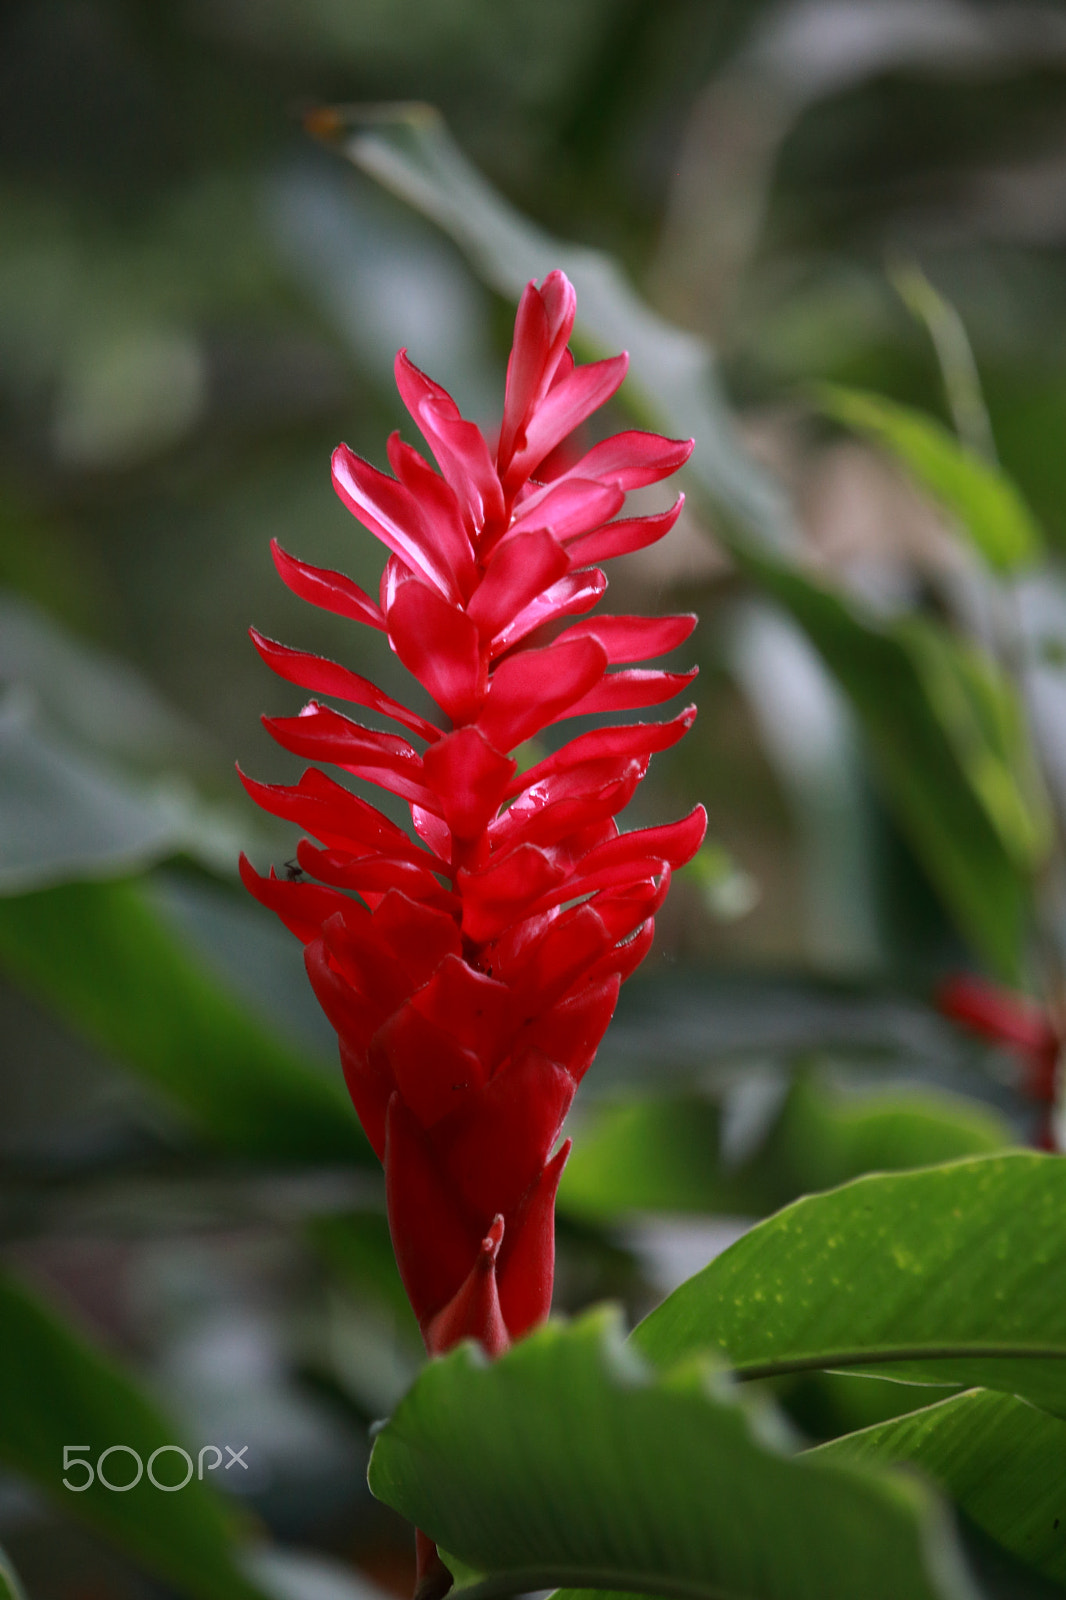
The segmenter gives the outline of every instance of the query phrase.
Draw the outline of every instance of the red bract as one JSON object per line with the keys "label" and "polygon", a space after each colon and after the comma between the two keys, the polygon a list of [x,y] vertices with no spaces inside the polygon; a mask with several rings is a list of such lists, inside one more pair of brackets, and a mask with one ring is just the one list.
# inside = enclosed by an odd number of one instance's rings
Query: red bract
{"label": "red bract", "polygon": [[274,550],[280,576],[299,597],[383,632],[440,710],[430,721],[342,666],[252,635],[265,661],[284,678],[387,719],[400,731],[382,732],[312,699],[299,716],[265,720],[281,746],[387,790],[409,804],[415,838],[314,766],[293,787],[244,782],[257,803],[314,836],[298,845],[299,881],[260,876],[242,860],[244,883],[304,942],[310,982],[339,1037],[343,1069],[358,1115],[385,1169],[389,1220],[401,1274],[431,1353],[472,1335],[493,1355],[548,1315],[554,1270],[554,1196],[568,1146],[553,1153],[577,1084],[592,1061],[624,980],[645,955],[672,870],[698,849],[706,825],[702,808],[670,825],[621,833],[616,822],[655,753],[675,743],[693,722],[693,707],[670,720],[585,731],[521,773],[515,748],[568,718],[656,705],[673,697],[694,675],[632,665],[681,644],[696,618],[589,617],[607,582],[591,561],[644,547],[666,534],[679,512],[617,520],[627,490],[660,480],[685,462],[692,445],[641,432],[620,433],[554,473],[548,457],[621,384],[626,356],[577,368],[567,348],[576,306],[571,284],[557,271],[520,299],[497,455],[445,392],[399,353],[397,385],[440,470],[394,434],[388,476],[340,445],[333,458],[333,484],[344,503],[389,552],[376,601],[347,578]]}
{"label": "red bract", "polygon": [[1059,1060],[1062,1046],[1059,1032],[1048,1013],[1028,997],[991,984],[975,976],[960,973],[944,982],[937,993],[936,1002],[940,1011],[972,1032],[1010,1048],[1016,1053],[1024,1069],[1023,1092],[1044,1108],[1037,1134],[1037,1143],[1044,1148],[1055,1148],[1054,1128],[1050,1110],[1056,1099]]}

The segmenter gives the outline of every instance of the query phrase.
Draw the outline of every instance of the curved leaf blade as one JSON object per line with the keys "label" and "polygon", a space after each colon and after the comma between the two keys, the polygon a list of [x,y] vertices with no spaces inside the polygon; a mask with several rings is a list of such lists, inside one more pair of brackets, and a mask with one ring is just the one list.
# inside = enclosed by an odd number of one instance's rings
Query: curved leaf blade
{"label": "curved leaf blade", "polygon": [[917,1481],[826,1470],[829,1464],[791,1456],[773,1414],[698,1361],[659,1377],[645,1370],[623,1343],[619,1316],[606,1307],[569,1326],[548,1324],[489,1365],[470,1343],[428,1366],[375,1441],[369,1472],[371,1489],[457,1557],[458,1594],[473,1600],[560,1584],[716,1600],[885,1600],[977,1595],[938,1504]]}
{"label": "curved leaf blade", "polygon": [[1066,1494],[1063,1487],[1063,1464],[1066,1459],[1066,1423],[1029,1404],[1005,1394],[976,1389],[817,1447],[809,1456],[869,1466],[912,1465],[941,1487],[978,1527],[1013,1554],[1051,1578],[1066,1585]]}
{"label": "curved leaf blade", "polygon": [[1043,552],[1042,534],[1019,490],[1003,472],[977,456],[935,418],[875,393],[829,384],[818,385],[814,395],[824,413],[889,451],[954,519],[989,566],[1001,574],[1011,574],[1037,561]]}
{"label": "curved leaf blade", "polygon": [[1057,1157],[1018,1152],[980,1157],[908,1173],[867,1175],[828,1193],[804,1198],[761,1223],[667,1298],[631,1335],[638,1350],[657,1363],[670,1363],[703,1349],[725,1353],[739,1376],[750,1378],[808,1370],[858,1368],[907,1382],[986,1387],[1020,1395],[1066,1416],[1066,1300],[1061,1291],[1066,1254],[1066,1164]]}

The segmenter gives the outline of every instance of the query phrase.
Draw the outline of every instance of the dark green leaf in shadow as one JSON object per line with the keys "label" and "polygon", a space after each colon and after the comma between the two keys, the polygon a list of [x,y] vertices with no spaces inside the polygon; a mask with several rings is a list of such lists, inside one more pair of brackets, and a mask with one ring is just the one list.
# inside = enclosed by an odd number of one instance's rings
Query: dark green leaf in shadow
{"label": "dark green leaf in shadow", "polygon": [[764,1215],[806,1192],[826,1189],[869,1171],[906,1169],[1009,1147],[1016,1142],[1009,1125],[990,1110],[949,1094],[913,1089],[858,1094],[837,1088],[810,1072],[795,1077],[779,1114],[759,1148],[743,1163],[723,1161],[719,1107],[700,1094],[630,1099],[599,1110],[586,1130],[579,1132],[559,1189],[561,1210],[593,1219],[632,1211],[699,1212]]}
{"label": "dark green leaf in shadow", "polygon": [[71,1025],[162,1091],[210,1141],[241,1155],[299,1160],[370,1160],[370,1154],[339,1076],[319,1071],[232,996],[166,926],[136,882],[73,883],[34,894],[0,900],[0,962],[15,980],[50,1004]]}
{"label": "dark green leaf in shadow", "polygon": [[371,1488],[458,1558],[459,1595],[509,1595],[554,1583],[716,1600],[838,1600],[976,1595],[940,1507],[920,1482],[883,1475],[812,1471],[813,1460],[794,1456],[777,1414],[699,1361],[655,1377],[625,1348],[617,1315],[607,1307],[570,1326],[549,1323],[491,1365],[469,1343],[427,1367],[376,1439],[369,1470]]}
{"label": "dark green leaf in shadow", "polygon": [[1036,561],[1042,553],[1043,537],[1019,490],[1004,473],[975,454],[934,418],[877,394],[826,384],[817,386],[816,399],[824,413],[890,451],[954,519],[990,567],[1001,573],[1011,573]]}
{"label": "dark green leaf in shadow", "polygon": [[1066,1300],[1061,1289],[1066,1254],[1066,1165],[1059,1157],[1017,1152],[979,1157],[907,1173],[869,1175],[824,1194],[806,1197],[758,1225],[673,1293],[633,1331],[638,1350],[662,1364],[706,1348],[726,1354],[740,1376],[752,1378],[817,1369],[865,1369],[903,1382],[987,1387],[1020,1395],[1066,1416]]}
{"label": "dark green leaf in shadow", "polygon": [[[65,1513],[80,1520],[181,1592],[198,1600],[255,1600],[261,1593],[237,1571],[236,1522],[209,1485],[196,1477],[199,1441],[183,1441],[171,1424],[114,1363],[74,1332],[51,1311],[8,1278],[0,1279],[0,1459],[43,1491]],[[167,1492],[149,1482],[148,1463],[157,1449],[184,1444],[195,1468],[189,1483],[178,1491]],[[178,1484],[188,1473],[187,1461],[174,1450],[167,1450],[152,1463],[152,1474],[164,1485]],[[137,1477],[136,1453],[144,1467],[138,1482],[125,1493],[102,1487],[95,1467],[102,1452],[115,1445],[123,1446],[103,1464],[108,1479],[121,1486]],[[240,1440],[210,1441],[239,1447]]]}
{"label": "dark green leaf in shadow", "polygon": [[873,1466],[911,1464],[942,1488],[980,1529],[1019,1558],[1066,1585],[1066,1423],[1013,1396],[982,1390],[973,1390],[815,1448],[809,1457]]}

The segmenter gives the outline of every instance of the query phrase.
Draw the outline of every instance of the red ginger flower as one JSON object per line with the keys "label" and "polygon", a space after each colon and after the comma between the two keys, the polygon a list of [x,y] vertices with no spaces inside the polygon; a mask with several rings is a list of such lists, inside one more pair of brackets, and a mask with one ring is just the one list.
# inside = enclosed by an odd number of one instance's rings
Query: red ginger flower
{"label": "red ginger flower", "polygon": [[263,720],[281,746],[376,784],[407,801],[418,840],[314,766],[291,788],[242,780],[261,807],[308,830],[296,856],[306,879],[261,878],[242,858],[245,885],[303,941],[310,981],[339,1038],[345,1078],[362,1124],[385,1169],[389,1222],[401,1275],[431,1354],[473,1335],[493,1356],[548,1315],[554,1270],[554,1195],[570,1144],[552,1156],[567,1110],[612,1015],[620,984],[646,955],[671,872],[698,849],[706,825],[702,807],[671,825],[621,833],[614,819],[645,775],[652,753],[674,744],[693,722],[693,706],[670,721],[603,727],[581,734],[521,774],[513,750],[563,719],[661,704],[695,676],[630,666],[678,646],[693,630],[694,616],[586,618],[607,586],[595,562],[647,546],[667,533],[680,511],[613,521],[629,490],[660,480],[686,461],[692,445],[633,430],[600,442],[565,470],[553,470],[552,452],[622,384],[626,355],[576,368],[567,346],[575,315],[574,289],[556,272],[525,289],[518,310],[496,463],[480,430],[400,351],[395,365],[399,392],[439,463],[440,474],[395,433],[387,445],[392,478],[340,446],[333,455],[333,485],[352,513],[389,549],[377,603],[344,575],[308,566],[274,546],[279,575],[299,597],[379,630],[441,709],[441,724],[425,719],[342,666],[252,635],[265,661],[284,678],[388,717],[404,734],[373,730],[312,699],[298,717]]}
{"label": "red ginger flower", "polygon": [[1059,1061],[1062,1049],[1062,1038],[1048,1010],[1023,995],[968,974],[957,974],[946,980],[936,993],[936,1004],[941,1013],[976,1034],[1013,1050],[1023,1066],[1022,1093],[1043,1107],[1035,1140],[1041,1148],[1056,1149],[1054,1121],[1051,1111],[1056,1099]]}

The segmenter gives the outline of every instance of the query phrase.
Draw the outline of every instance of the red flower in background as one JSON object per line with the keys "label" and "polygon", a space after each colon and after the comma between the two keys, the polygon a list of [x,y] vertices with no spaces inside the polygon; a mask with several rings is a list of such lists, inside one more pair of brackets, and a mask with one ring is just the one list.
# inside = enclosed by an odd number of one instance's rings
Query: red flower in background
{"label": "red flower in background", "polygon": [[513,751],[562,720],[656,705],[675,696],[695,675],[630,666],[678,646],[694,628],[694,616],[587,618],[607,585],[596,562],[652,544],[674,524],[681,502],[661,515],[615,520],[628,491],[664,478],[686,460],[692,444],[631,430],[599,443],[570,465],[557,448],[623,382],[625,355],[576,368],[567,346],[575,311],[574,290],[558,271],[520,299],[497,456],[444,390],[398,354],[396,382],[441,471],[394,433],[388,444],[391,477],[339,446],[333,457],[333,485],[351,511],[389,550],[377,602],[343,575],[309,566],[274,547],[280,577],[301,598],[381,631],[442,712],[430,721],[342,666],[252,635],[265,661],[286,680],[374,711],[403,732],[376,731],[312,699],[299,716],[264,720],[282,747],[380,786],[409,804],[415,838],[314,766],[292,787],[242,780],[260,806],[307,829],[296,856],[307,879],[262,878],[242,859],[244,883],[304,942],[310,982],[339,1036],[345,1078],[364,1129],[385,1167],[389,1219],[400,1272],[431,1353],[472,1335],[493,1355],[547,1316],[553,1284],[555,1192],[569,1145],[551,1155],[577,1085],[592,1060],[625,979],[645,956],[672,871],[697,851],[706,825],[702,807],[674,824],[621,834],[615,820],[645,774],[652,754],[675,743],[693,722],[694,707],[669,720],[584,731],[522,773]]}
{"label": "red flower in background", "polygon": [[1011,1048],[1021,1061],[1024,1073],[1021,1087],[1025,1096],[1044,1107],[1036,1141],[1042,1148],[1055,1149],[1054,1129],[1050,1110],[1056,1099],[1058,1064],[1062,1046],[1060,1034],[1048,1013],[1029,998],[970,975],[958,974],[941,985],[936,997],[937,1007],[942,1013],[978,1035]]}

